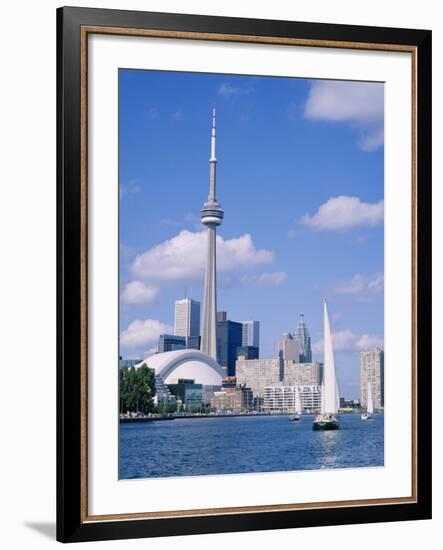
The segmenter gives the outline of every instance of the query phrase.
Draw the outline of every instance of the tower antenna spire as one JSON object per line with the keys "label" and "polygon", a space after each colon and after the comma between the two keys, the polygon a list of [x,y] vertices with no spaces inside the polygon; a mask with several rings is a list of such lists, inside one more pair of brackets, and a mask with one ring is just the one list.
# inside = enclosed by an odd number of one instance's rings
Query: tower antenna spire
{"label": "tower antenna spire", "polygon": [[211,142],[211,155],[209,160],[210,164],[210,188],[209,193],[208,200],[211,201],[215,200],[216,186],[216,131],[216,111],[214,106],[212,113],[212,119]]}

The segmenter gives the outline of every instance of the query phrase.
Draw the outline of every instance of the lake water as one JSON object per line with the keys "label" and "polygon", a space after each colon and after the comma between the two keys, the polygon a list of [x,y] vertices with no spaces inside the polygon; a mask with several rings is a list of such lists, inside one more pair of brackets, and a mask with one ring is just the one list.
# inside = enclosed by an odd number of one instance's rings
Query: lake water
{"label": "lake water", "polygon": [[340,419],[340,430],[334,431],[316,432],[312,430],[312,416],[302,416],[299,422],[292,422],[285,416],[272,416],[217,418],[188,418],[142,423],[120,423],[120,479],[207,475],[241,473],[384,466],[384,414],[375,414],[371,421],[362,421],[359,414],[341,414]]}

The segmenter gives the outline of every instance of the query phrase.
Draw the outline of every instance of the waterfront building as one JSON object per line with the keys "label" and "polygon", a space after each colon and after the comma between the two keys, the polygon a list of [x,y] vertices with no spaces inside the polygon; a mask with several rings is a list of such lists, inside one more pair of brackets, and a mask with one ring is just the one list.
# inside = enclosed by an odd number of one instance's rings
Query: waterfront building
{"label": "waterfront building", "polygon": [[229,392],[225,390],[215,391],[211,401],[211,408],[218,412],[234,412],[236,405],[236,392],[234,391]]}
{"label": "waterfront building", "polygon": [[200,302],[189,298],[185,298],[175,301],[175,308],[174,333],[176,336],[191,337],[200,337]]}
{"label": "waterfront building", "polygon": [[227,312],[225,311],[218,311],[217,314],[216,319],[217,323],[219,321],[226,321],[227,319]]}
{"label": "waterfront building", "polygon": [[370,383],[372,391],[374,408],[379,410],[384,408],[384,351],[380,348],[376,348],[371,351],[365,351],[360,353],[360,400],[362,408],[366,408],[367,404],[367,396],[368,380]]}
{"label": "waterfront building", "polygon": [[268,386],[264,388],[263,410],[269,412],[283,412],[292,413],[301,412],[301,405],[297,386],[292,386],[284,385],[280,383],[280,384]]}
{"label": "waterfront building", "polygon": [[238,385],[245,385],[251,389],[256,400],[256,407],[259,407],[263,400],[265,387],[277,384],[281,382],[283,378],[283,362],[281,358],[249,360],[240,355],[236,362],[236,377]]}
{"label": "waterfront building", "polygon": [[293,413],[300,412],[304,414],[314,414],[321,410],[321,385],[289,385],[282,383],[271,386],[267,386],[264,391],[263,410],[270,412],[284,412]]}
{"label": "waterfront building", "polygon": [[304,320],[304,315],[305,314],[301,313],[299,323],[293,336],[294,340],[297,342],[300,356],[299,358],[299,362],[304,363],[308,363],[312,362],[312,358],[311,341],[310,335]]}
{"label": "waterfront building", "polygon": [[210,405],[213,397],[214,393],[221,390],[222,389],[221,385],[203,385],[202,388],[202,399],[203,405]]}
{"label": "waterfront building", "polygon": [[241,356],[245,357],[247,359],[258,359],[259,357],[259,348],[257,347],[251,346],[247,346],[241,345],[243,346],[237,347],[237,349],[236,354],[237,358]]}
{"label": "waterfront building", "polygon": [[215,361],[217,358],[217,324],[216,320],[217,308],[216,279],[216,228],[222,224],[224,213],[222,208],[216,198],[216,124],[215,109],[213,109],[213,116],[211,140],[210,173],[210,186],[208,199],[201,211],[201,223],[207,227],[207,243],[206,266],[204,288],[204,299],[202,329],[201,351],[213,358]]}
{"label": "waterfront building", "polygon": [[360,405],[360,400],[358,399],[354,399],[348,400],[343,397],[340,397],[340,409],[347,411],[351,411],[360,410],[361,406]]}
{"label": "waterfront building", "polygon": [[155,388],[154,405],[176,404],[176,396],[171,393],[167,385],[163,381],[161,377],[155,374]]}
{"label": "waterfront building", "polygon": [[223,379],[222,384],[222,389],[231,388],[235,388],[236,386],[236,377],[234,376],[227,376]]}
{"label": "waterfront building", "polygon": [[251,320],[249,321],[242,321],[242,346],[250,346],[254,347],[259,348],[259,337],[260,325],[259,321]]}
{"label": "waterfront building", "polygon": [[228,320],[217,322],[217,360],[220,366],[227,368],[227,376],[234,376],[236,371],[237,348],[242,346],[242,325],[243,324]]}
{"label": "waterfront building", "polygon": [[166,334],[159,335],[158,350],[159,354],[160,353],[179,350],[186,349],[186,337],[182,336]]}
{"label": "waterfront building", "polygon": [[294,361],[298,363],[300,356],[300,352],[298,344],[291,333],[284,333],[281,337],[279,341],[279,348],[278,346],[279,356],[284,360],[290,360]]}
{"label": "waterfront building", "polygon": [[218,412],[227,411],[237,413],[251,411],[253,407],[253,395],[251,389],[244,386],[238,386],[234,388],[226,388],[219,391],[215,391],[211,400],[211,407]]}
{"label": "waterfront building", "polygon": [[190,379],[178,379],[176,383],[168,384],[168,388],[172,395],[174,395],[177,401],[180,400],[186,411],[190,412],[201,409],[203,402],[203,388],[202,384],[196,384],[194,380]]}
{"label": "waterfront building", "polygon": [[322,376],[322,364],[317,362],[304,363],[296,361],[286,360],[284,363],[284,370],[283,379],[285,384],[290,385],[313,385],[313,386],[321,384]]}
{"label": "waterfront building", "polygon": [[298,388],[301,405],[301,409],[304,414],[315,414],[321,411],[321,401],[322,397],[321,392],[321,385],[299,385]]}

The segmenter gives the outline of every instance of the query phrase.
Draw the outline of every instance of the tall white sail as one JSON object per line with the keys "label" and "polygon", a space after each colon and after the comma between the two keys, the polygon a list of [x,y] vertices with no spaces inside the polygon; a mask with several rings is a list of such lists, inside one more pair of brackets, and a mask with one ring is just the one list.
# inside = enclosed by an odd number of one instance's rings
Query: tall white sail
{"label": "tall white sail", "polygon": [[323,381],[322,412],[325,414],[337,414],[338,410],[337,398],[338,388],[336,378],[334,355],[327,304],[325,299],[324,304],[324,325],[323,329],[324,341],[324,356]]}
{"label": "tall white sail", "polygon": [[372,387],[370,382],[368,379],[367,390],[367,413],[372,415],[374,410],[373,401]]}

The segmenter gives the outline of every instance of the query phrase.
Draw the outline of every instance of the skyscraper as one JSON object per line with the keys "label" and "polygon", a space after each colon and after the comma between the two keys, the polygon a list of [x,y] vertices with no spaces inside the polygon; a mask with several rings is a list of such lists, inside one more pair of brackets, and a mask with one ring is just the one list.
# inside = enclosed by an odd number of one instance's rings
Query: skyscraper
{"label": "skyscraper", "polygon": [[368,379],[372,390],[374,409],[380,409],[384,407],[384,351],[380,348],[375,348],[374,350],[362,352],[360,354],[360,401],[363,408],[367,407],[367,397]]}
{"label": "skyscraper", "polygon": [[221,367],[227,367],[227,376],[235,376],[235,368],[237,357],[238,348],[241,347],[242,341],[242,324],[228,320],[217,322],[217,361]]}
{"label": "skyscraper", "polygon": [[225,311],[218,311],[216,316],[216,320],[219,321],[226,321],[227,319],[227,312]]}
{"label": "skyscraper", "polygon": [[249,320],[251,321],[243,321],[242,324],[243,327],[242,332],[242,346],[251,346],[259,348],[259,331],[260,325],[259,321]]}
{"label": "skyscraper", "polygon": [[187,298],[175,301],[175,314],[174,333],[176,336],[193,337],[198,337],[200,334],[200,302]]}
{"label": "skyscraper", "polygon": [[210,186],[208,199],[201,211],[201,222],[208,228],[206,266],[204,290],[204,300],[202,330],[201,347],[201,351],[217,360],[217,323],[216,319],[217,311],[216,280],[216,228],[222,223],[224,215],[223,209],[216,199],[216,126],[215,108],[213,109],[212,131],[211,140],[210,173]]}
{"label": "skyscraper", "polygon": [[311,339],[308,330],[304,321],[304,315],[302,312],[300,315],[300,320],[295,332],[293,335],[295,341],[297,342],[300,356],[299,362],[303,363],[308,363],[312,362]]}
{"label": "skyscraper", "polygon": [[300,364],[300,351],[299,344],[297,340],[295,340],[294,335],[290,333],[284,333],[280,338],[278,345],[279,357],[280,355],[282,359],[294,361]]}

